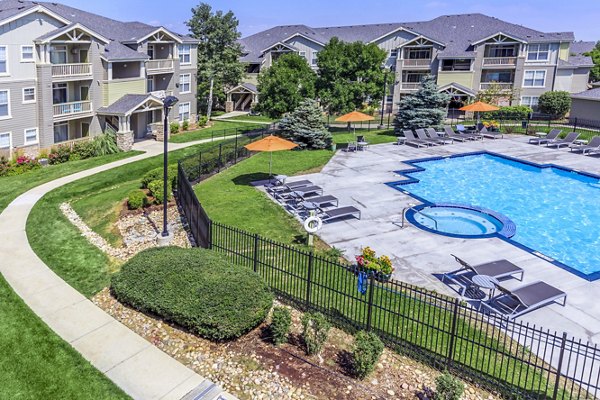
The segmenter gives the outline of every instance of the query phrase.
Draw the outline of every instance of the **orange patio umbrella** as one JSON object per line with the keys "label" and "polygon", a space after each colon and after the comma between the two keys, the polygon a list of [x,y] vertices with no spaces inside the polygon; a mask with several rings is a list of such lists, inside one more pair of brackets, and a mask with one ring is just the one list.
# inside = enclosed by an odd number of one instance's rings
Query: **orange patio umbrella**
{"label": "orange patio umbrella", "polygon": [[[335,121],[340,122],[349,122],[347,123],[358,122],[371,121],[375,118],[371,116],[360,112],[358,111],[354,111],[349,113],[348,113],[339,117],[335,119]],[[356,128],[354,124],[354,136],[356,136]]]}
{"label": "orange patio umbrella", "polygon": [[486,112],[499,110],[499,107],[479,101],[476,102],[471,104],[460,108],[459,110],[477,112],[477,124],[479,124],[480,118],[479,119],[480,114],[478,113],[482,112]]}
{"label": "orange patio umbrella", "polygon": [[270,152],[269,175],[270,177],[272,174],[272,153],[277,151],[281,151],[290,150],[298,146],[298,145],[290,141],[280,138],[276,136],[271,135],[264,138],[244,146],[244,147],[250,151],[261,152]]}

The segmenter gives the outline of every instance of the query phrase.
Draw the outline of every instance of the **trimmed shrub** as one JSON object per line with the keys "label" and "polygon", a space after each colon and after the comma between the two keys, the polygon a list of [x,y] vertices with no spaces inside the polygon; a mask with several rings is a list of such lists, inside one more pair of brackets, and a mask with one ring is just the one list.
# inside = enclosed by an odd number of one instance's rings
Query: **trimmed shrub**
{"label": "trimmed shrub", "polygon": [[[163,167],[159,167],[149,171],[142,177],[141,184],[141,188],[148,188],[149,183],[156,180],[163,180]],[[177,165],[170,165],[167,170],[168,178],[171,186],[171,190],[176,187],[177,179]]]}
{"label": "trimmed shrub", "polygon": [[137,209],[139,209],[143,207],[147,204],[147,197],[144,191],[138,189],[133,191],[129,193],[128,198],[128,208],[132,210]]}
{"label": "trimmed shrub", "polygon": [[58,145],[60,146],[53,147],[49,155],[49,163],[53,165],[63,163],[69,161],[71,151],[69,147],[64,145]]}
{"label": "trimmed shrub", "polygon": [[79,157],[79,159],[85,159],[90,158],[96,156],[96,149],[93,141],[87,140],[89,141],[83,141],[75,142],[72,148],[70,159],[75,155]]}
{"label": "trimmed shrub", "polygon": [[106,133],[96,136],[93,141],[93,145],[95,150],[95,156],[100,156],[117,153],[121,151],[117,145],[116,134],[112,132],[107,131]]}
{"label": "trimmed shrub", "polygon": [[[148,184],[148,188],[151,194],[155,200],[155,204],[163,204],[164,200],[164,187],[162,178],[161,180],[154,180]],[[168,193],[167,202],[171,200],[172,196],[172,192],[168,189]]]}
{"label": "trimmed shrub", "polygon": [[518,120],[527,119],[528,117],[533,111],[530,107],[522,105],[516,106],[505,106],[496,111],[481,113],[481,117],[484,119],[494,119],[498,120],[503,119],[513,119]]}
{"label": "trimmed shrub", "polygon": [[284,307],[275,307],[273,310],[272,318],[270,326],[270,331],[274,345],[279,345],[287,342],[291,325],[291,314],[290,310]]}
{"label": "trimmed shrub", "polygon": [[563,118],[569,111],[571,107],[571,100],[570,93],[566,91],[550,91],[542,94],[539,98],[538,105],[541,112],[554,116],[556,118]]}
{"label": "trimmed shrub", "polygon": [[461,397],[464,391],[464,384],[458,379],[453,376],[447,372],[446,372],[436,378],[436,390],[435,399],[444,400],[460,400]]}
{"label": "trimmed shrub", "polygon": [[112,277],[111,290],[118,300],[141,311],[155,314],[169,322],[173,322],[192,332],[208,339],[218,341],[234,339],[248,332],[264,321],[272,305],[273,296],[262,278],[250,269],[231,263],[225,255],[209,250],[196,248],[186,249],[175,247],[152,248],[141,252],[124,264],[119,272]]}
{"label": "trimmed shrub", "polygon": [[378,336],[371,332],[360,331],[356,336],[355,339],[353,354],[353,372],[356,377],[363,379],[372,372],[384,349],[384,345]]}
{"label": "trimmed shrub", "polygon": [[179,123],[177,122],[171,122],[169,126],[170,133],[173,134],[179,133],[180,127]]}
{"label": "trimmed shrub", "polygon": [[198,122],[197,123],[199,127],[203,127],[207,125],[208,121],[208,118],[206,116],[202,116],[198,118]]}
{"label": "trimmed shrub", "polygon": [[187,131],[189,128],[189,122],[187,119],[183,121],[182,125],[182,129],[183,131]]}
{"label": "trimmed shrub", "polygon": [[327,339],[331,325],[321,313],[314,313],[310,312],[304,314],[302,318],[303,331],[302,335],[306,348],[306,353],[309,355],[314,355],[320,353]]}

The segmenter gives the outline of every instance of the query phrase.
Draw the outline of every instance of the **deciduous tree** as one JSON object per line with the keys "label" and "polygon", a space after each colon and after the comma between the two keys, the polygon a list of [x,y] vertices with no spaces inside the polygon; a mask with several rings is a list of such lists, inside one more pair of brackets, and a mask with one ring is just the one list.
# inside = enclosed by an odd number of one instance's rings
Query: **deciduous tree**
{"label": "deciduous tree", "polygon": [[558,118],[563,118],[567,113],[570,109],[571,105],[571,98],[569,92],[565,91],[550,91],[542,94],[539,98],[538,104],[539,110],[543,113],[551,115]]}
{"label": "deciduous tree", "polygon": [[593,58],[592,59],[595,65],[591,70],[590,73],[590,82],[595,82],[600,81],[600,41],[598,41],[595,47],[592,51],[584,54]]}

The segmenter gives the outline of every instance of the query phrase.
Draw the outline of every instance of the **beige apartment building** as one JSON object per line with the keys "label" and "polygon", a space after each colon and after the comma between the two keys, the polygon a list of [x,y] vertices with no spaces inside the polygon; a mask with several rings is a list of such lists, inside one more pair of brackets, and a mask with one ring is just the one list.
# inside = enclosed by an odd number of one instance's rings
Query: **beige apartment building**
{"label": "beige apartment building", "polygon": [[128,143],[146,137],[154,123],[162,122],[162,98],[172,94],[180,99],[169,116],[170,121],[196,120],[196,98],[197,40],[165,29],[138,22],[121,22],[56,3],[37,2],[21,0],[1,0],[0,5],[0,151],[20,149],[32,153],[55,144],[99,134],[109,127]]}
{"label": "beige apartment building", "polygon": [[524,104],[536,108],[539,96],[546,91],[563,90],[574,93],[586,90],[592,59],[582,54],[593,48],[594,42],[576,42],[573,32],[543,32],[480,14],[443,15],[431,21],[314,28],[303,25],[278,26],[241,39],[244,50],[242,61],[248,64],[246,79],[236,87],[228,89],[228,110],[249,110],[259,99],[257,88],[257,76],[282,54],[294,52],[306,58],[307,62],[316,69],[318,52],[333,36],[348,42],[374,43],[388,52],[387,67],[395,70],[395,79],[387,90],[388,109],[396,104],[401,96],[418,90],[423,75],[435,74],[440,90],[452,94],[451,108],[457,108],[480,91],[494,85],[513,95],[513,100],[504,99],[504,105]]}

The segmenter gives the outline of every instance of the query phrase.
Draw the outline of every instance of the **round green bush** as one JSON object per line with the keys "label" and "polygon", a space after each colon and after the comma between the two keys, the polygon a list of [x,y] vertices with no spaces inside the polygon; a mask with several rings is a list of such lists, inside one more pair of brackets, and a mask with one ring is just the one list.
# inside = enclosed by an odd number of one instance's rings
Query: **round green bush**
{"label": "round green bush", "polygon": [[129,193],[128,198],[128,208],[132,210],[136,210],[141,208],[145,206],[147,203],[147,197],[144,191],[138,189],[133,191]]}
{"label": "round green bush", "polygon": [[384,345],[377,335],[371,332],[360,331],[355,338],[353,353],[353,371],[356,377],[363,379],[369,375],[373,370],[381,355],[384,349]]}
{"label": "round green bush", "polygon": [[112,277],[111,290],[118,300],[144,312],[154,313],[167,321],[175,323],[202,337],[218,341],[234,339],[244,334],[259,325],[266,317],[272,305],[273,296],[262,278],[250,269],[233,264],[222,254],[199,248],[187,249],[175,247],[149,249],[139,253],[124,264],[120,272]]}
{"label": "round green bush", "polygon": [[289,333],[291,326],[292,318],[290,310],[284,307],[275,307],[273,310],[271,323],[270,326],[270,330],[273,342],[276,346],[288,342]]}
{"label": "round green bush", "polygon": [[[164,187],[163,180],[155,180],[149,183],[148,188],[151,194],[155,199],[155,204],[162,204],[164,200]],[[171,200],[172,196],[170,187],[168,187],[167,202]]]}
{"label": "round green bush", "polygon": [[[159,167],[149,171],[142,177],[141,184],[141,188],[148,188],[149,183],[156,180],[163,180],[163,167]],[[172,190],[176,186],[177,180],[177,176],[178,172],[177,169],[177,165],[170,165],[167,169],[168,179]]]}

